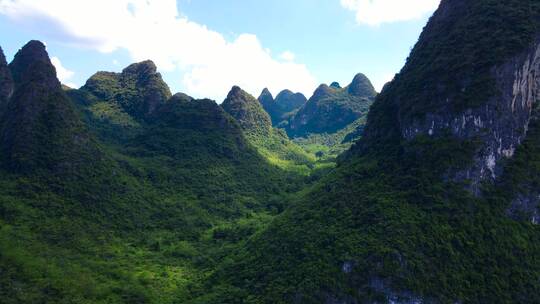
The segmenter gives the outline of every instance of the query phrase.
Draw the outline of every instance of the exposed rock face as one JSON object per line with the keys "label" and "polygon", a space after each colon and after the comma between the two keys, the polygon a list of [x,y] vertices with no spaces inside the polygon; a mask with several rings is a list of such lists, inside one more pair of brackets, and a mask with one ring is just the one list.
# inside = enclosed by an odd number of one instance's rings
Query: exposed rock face
{"label": "exposed rock face", "polygon": [[259,102],[252,96],[235,85],[229,93],[226,99],[221,105],[224,110],[238,121],[243,130],[249,133],[257,133],[262,135],[266,135],[270,133],[272,128],[272,124],[270,116],[266,113]]}
{"label": "exposed rock face", "polygon": [[12,76],[6,61],[6,58],[0,46],[0,109],[4,103],[10,98],[13,93],[14,86]]}
{"label": "exposed rock face", "polygon": [[346,127],[367,113],[376,93],[368,79],[363,74],[357,74],[350,85],[345,88],[341,88],[338,83],[334,83],[330,86],[323,84],[316,89],[313,95],[290,120],[286,130],[290,137],[306,137],[312,134],[319,134],[326,133],[331,134],[339,131]]}
{"label": "exposed rock face", "polygon": [[487,180],[493,180],[501,174],[500,160],[512,157],[516,149],[522,142],[527,134],[530,119],[533,108],[540,97],[540,41],[525,52],[500,66],[493,68],[492,73],[496,81],[499,94],[491,98],[480,107],[466,109],[459,113],[455,113],[449,108],[442,108],[437,112],[429,113],[422,119],[417,119],[402,126],[402,133],[403,137],[410,140],[421,134],[432,136],[436,136],[449,131],[455,136],[462,139],[480,140],[481,146],[475,157],[474,164],[466,170],[458,173],[455,178],[459,180],[468,179],[472,181],[473,191],[478,194],[478,187],[481,182]]}
{"label": "exposed rock face", "polygon": [[540,225],[540,212],[539,208],[540,200],[540,194],[537,190],[530,194],[526,195],[522,194],[518,194],[516,198],[513,200],[511,205],[507,212],[509,216],[517,220],[526,220],[536,225]]}
{"label": "exposed rock face", "polygon": [[5,165],[16,172],[21,173],[39,170],[46,170],[55,173],[67,173],[77,169],[82,163],[83,158],[90,155],[97,155],[97,152],[77,115],[71,102],[66,96],[57,78],[55,69],[50,61],[44,45],[38,41],[31,41],[18,52],[13,61],[9,66],[14,77],[15,83],[15,90],[10,99],[3,114],[0,136]]}
{"label": "exposed rock face", "polygon": [[152,61],[145,61],[133,64],[124,69],[121,74],[108,72],[98,72],[90,78],[82,89],[91,93],[103,100],[117,103],[129,114],[137,118],[147,118],[156,110],[159,105],[164,103],[172,96],[169,88],[162,78],[155,65]]}

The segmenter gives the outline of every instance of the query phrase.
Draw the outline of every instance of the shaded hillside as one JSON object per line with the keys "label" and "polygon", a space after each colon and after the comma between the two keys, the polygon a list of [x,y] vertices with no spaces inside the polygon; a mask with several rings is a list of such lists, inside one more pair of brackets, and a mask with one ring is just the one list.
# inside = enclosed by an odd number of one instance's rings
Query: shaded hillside
{"label": "shaded hillside", "polygon": [[[377,98],[370,113],[363,137],[341,162],[336,172],[318,184],[263,232],[250,240],[230,261],[225,262],[206,285],[215,292],[202,295],[194,303],[226,303],[230,302],[279,303],[538,303],[540,283],[540,238],[538,222],[538,195],[536,183],[540,175],[537,164],[539,155],[538,92],[540,5],[537,1],[443,0],[438,10],[430,20],[403,69]],[[499,149],[493,149],[495,133]]]}
{"label": "shaded hillside", "polygon": [[296,111],[302,107],[307,101],[306,97],[300,93],[294,93],[289,90],[284,90],[279,93],[274,100],[272,94],[267,90],[269,89],[264,89],[258,99],[264,109],[270,116],[272,120],[272,124],[275,126],[278,126],[288,120],[292,116],[294,115]]}
{"label": "shaded hillside", "polygon": [[8,69],[0,67],[3,77],[4,102],[0,130],[0,145],[2,152],[2,166],[12,172],[31,174],[57,175],[64,179],[77,177],[76,172],[90,170],[90,162],[96,169],[100,164],[101,153],[96,143],[79,118],[71,102],[62,90],[60,82],[56,78],[55,69],[48,57],[43,44],[37,41],[31,41],[18,52]]}

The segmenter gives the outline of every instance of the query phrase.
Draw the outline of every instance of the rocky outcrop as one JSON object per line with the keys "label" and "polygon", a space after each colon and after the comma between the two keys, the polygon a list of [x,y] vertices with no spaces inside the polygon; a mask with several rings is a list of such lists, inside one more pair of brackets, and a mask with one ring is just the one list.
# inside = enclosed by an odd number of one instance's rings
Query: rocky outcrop
{"label": "rocky outcrop", "polygon": [[416,119],[402,127],[402,134],[404,138],[410,140],[420,135],[437,136],[447,132],[461,139],[478,141],[481,143],[475,156],[473,165],[455,175],[453,179],[462,180],[471,180],[473,191],[478,195],[480,183],[487,180],[495,180],[502,172],[501,160],[511,158],[526,136],[532,111],[540,96],[540,40],[536,44],[526,51],[503,64],[492,69],[492,75],[496,81],[496,85],[498,93],[482,105],[475,108],[467,108],[458,113],[450,109],[450,105],[446,108],[441,108],[438,112],[428,113],[421,119]]}
{"label": "rocky outcrop", "polygon": [[152,115],[159,105],[163,104],[172,96],[169,88],[162,78],[161,74],[157,72],[156,65],[151,61],[144,61],[142,62],[133,64],[124,69],[121,73],[103,72],[99,72],[92,76],[81,89],[91,93],[102,100],[117,103],[128,113],[136,118],[145,119]]}

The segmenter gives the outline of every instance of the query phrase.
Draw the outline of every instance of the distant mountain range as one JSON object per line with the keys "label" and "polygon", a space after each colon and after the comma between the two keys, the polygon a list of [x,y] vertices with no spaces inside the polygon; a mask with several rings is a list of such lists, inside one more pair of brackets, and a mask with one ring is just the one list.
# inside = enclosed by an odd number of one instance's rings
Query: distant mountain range
{"label": "distant mountain range", "polygon": [[295,94],[288,90],[283,91],[274,99],[268,90],[264,89],[258,99],[261,104],[271,117],[273,125],[286,131],[288,136],[307,150],[321,157],[326,156],[334,157],[348,149],[354,141],[361,137],[368,111],[377,94],[369,79],[364,74],[357,74],[349,85],[343,89],[336,81],[330,85],[322,84],[316,89],[312,97],[308,100],[300,93]]}

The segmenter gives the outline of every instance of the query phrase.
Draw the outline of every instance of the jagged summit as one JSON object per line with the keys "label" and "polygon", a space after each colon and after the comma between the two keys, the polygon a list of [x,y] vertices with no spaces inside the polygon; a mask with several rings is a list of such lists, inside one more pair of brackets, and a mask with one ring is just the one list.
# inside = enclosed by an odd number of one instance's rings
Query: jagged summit
{"label": "jagged summit", "polygon": [[56,89],[56,87],[61,87],[60,83],[56,77],[56,71],[50,60],[44,44],[39,41],[34,40],[29,42],[17,52],[13,60],[9,65],[14,81],[17,86],[30,81],[40,82],[40,85],[45,85],[51,89]]}
{"label": "jagged summit", "polygon": [[377,94],[370,80],[364,74],[360,73],[358,73],[354,78],[350,85],[346,88],[348,88],[348,92],[352,95],[365,97],[372,98],[370,97],[375,97]]}
{"label": "jagged summit", "polygon": [[157,74],[157,67],[154,62],[150,60],[146,60],[138,63],[134,63],[125,68],[122,73],[127,74],[127,73],[131,74],[142,75],[148,75]]}
{"label": "jagged summit", "polygon": [[262,91],[260,96],[269,96],[273,98],[273,96],[271,92],[270,92],[268,88],[264,88]]}
{"label": "jagged summit", "polygon": [[18,52],[9,66],[14,77],[16,87],[3,112],[0,129],[0,146],[2,150],[4,165],[15,172],[51,171],[57,174],[67,174],[82,168],[88,160],[99,154],[78,116],[71,101],[66,96],[56,75],[56,71],[49,58],[44,44],[38,41],[31,41]]}
{"label": "jagged summit", "polygon": [[124,69],[121,73],[103,72],[99,72],[93,75],[86,83],[82,90],[87,91],[93,94],[97,97],[106,101],[119,104],[127,113],[139,119],[146,119],[156,110],[158,106],[166,102],[172,95],[168,86],[163,80],[161,74],[157,72],[156,66],[152,61],[148,60],[138,63],[132,64]]}
{"label": "jagged summit", "polygon": [[244,91],[238,86],[234,86],[221,106],[228,113],[238,121],[243,129],[247,132],[266,133],[270,132],[272,125],[271,118],[265,111],[259,102],[252,96],[248,93]]}

